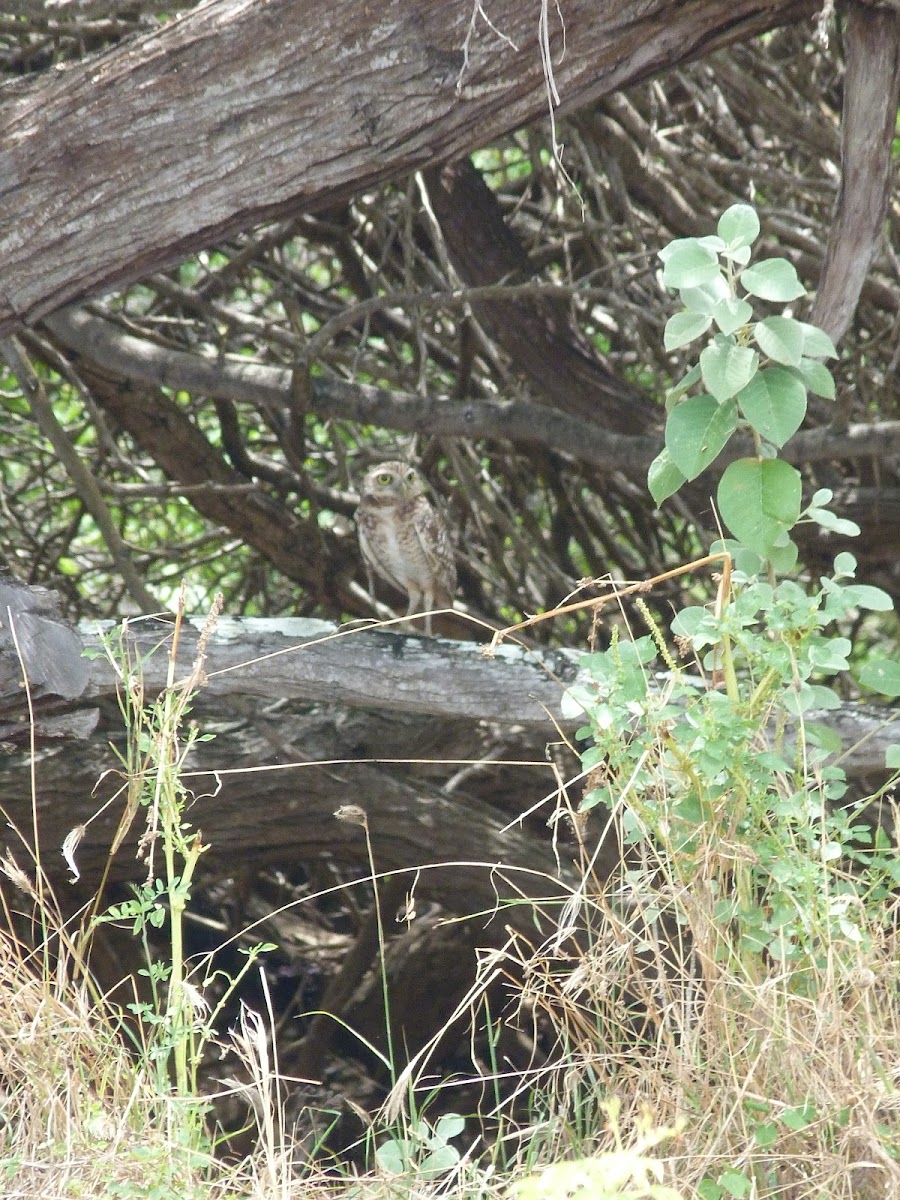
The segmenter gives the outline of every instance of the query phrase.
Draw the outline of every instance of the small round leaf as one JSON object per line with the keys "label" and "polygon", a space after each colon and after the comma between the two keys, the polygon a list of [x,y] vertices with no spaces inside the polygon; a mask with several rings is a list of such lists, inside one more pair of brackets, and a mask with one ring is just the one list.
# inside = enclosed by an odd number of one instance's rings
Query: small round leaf
{"label": "small round leaf", "polygon": [[806,290],[800,282],[795,269],[786,259],[775,258],[763,261],[745,269],[740,276],[740,281],[746,291],[763,299],[773,301],[786,302],[804,295]]}
{"label": "small round leaf", "polygon": [[760,223],[755,209],[748,205],[739,203],[728,208],[721,216],[718,221],[717,230],[719,236],[728,246],[733,248],[742,245],[749,246],[756,240],[760,231]]}
{"label": "small round leaf", "polygon": [[703,313],[688,311],[683,311],[673,315],[666,323],[664,334],[664,346],[667,351],[672,351],[686,345],[705,332],[710,327],[711,318]]}

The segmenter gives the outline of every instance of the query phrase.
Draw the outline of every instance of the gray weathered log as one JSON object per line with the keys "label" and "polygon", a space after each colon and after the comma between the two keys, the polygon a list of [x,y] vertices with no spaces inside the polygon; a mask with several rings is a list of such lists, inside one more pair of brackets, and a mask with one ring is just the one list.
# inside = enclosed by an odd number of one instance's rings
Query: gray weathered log
{"label": "gray weathered log", "polygon": [[580,0],[544,7],[549,60],[541,61],[541,4],[496,0],[487,23],[478,5],[440,0],[386,0],[374,5],[342,0],[326,5],[310,0],[216,0],[60,73],[49,72],[5,90],[0,124],[0,333],[86,295],[122,287],[253,224],[323,207],[416,168],[460,156],[547,113],[549,69],[564,112],[723,45],[808,16],[817,6],[807,0],[707,0],[606,5]]}
{"label": "gray weathered log", "polygon": [[28,700],[30,696],[36,736],[40,738],[59,737],[88,737],[96,727],[98,713],[95,705],[89,702],[76,711],[61,711],[62,702],[71,702],[90,695],[90,668],[82,653],[82,641],[77,631],[62,619],[55,593],[39,587],[27,587],[12,579],[0,577],[0,742],[27,742],[31,736]]}
{"label": "gray weathered log", "polygon": [[[489,658],[483,645],[358,626],[339,628],[328,622],[294,618],[272,619],[221,619],[208,645],[203,696],[206,702],[238,698],[264,704],[282,700],[432,717],[444,721],[484,722],[554,740],[560,730],[571,733],[582,721],[561,716],[561,695],[577,676],[579,650],[532,650],[504,641]],[[885,748],[895,740],[889,721],[893,712],[854,704],[835,714],[816,714],[824,723],[840,724],[847,742],[866,741],[848,752],[844,765],[857,772],[883,769]],[[129,620],[125,637],[128,660],[139,666],[148,695],[164,688],[168,669],[167,648],[172,622],[157,617]],[[89,704],[114,698],[119,677],[102,650],[103,638],[115,628],[111,622],[89,624],[82,632],[85,648],[91,657],[89,686],[84,691]],[[185,678],[196,654],[201,621],[185,622],[180,635],[179,658]]]}

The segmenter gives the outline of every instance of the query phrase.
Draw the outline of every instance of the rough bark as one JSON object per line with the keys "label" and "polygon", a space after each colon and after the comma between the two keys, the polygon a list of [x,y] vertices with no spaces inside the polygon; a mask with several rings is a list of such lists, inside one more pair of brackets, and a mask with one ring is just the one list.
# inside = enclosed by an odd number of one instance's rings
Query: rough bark
{"label": "rough bark", "polygon": [[[209,644],[204,685],[191,714],[214,739],[193,745],[183,779],[193,798],[188,817],[212,847],[202,863],[223,877],[266,864],[304,863],[324,855],[366,871],[367,847],[360,825],[334,818],[340,806],[355,805],[366,811],[377,870],[403,873],[410,887],[419,869],[418,892],[454,912],[489,912],[519,896],[556,897],[574,882],[573,849],[558,848],[544,821],[555,805],[558,778],[546,750],[572,722],[558,720],[560,691],[574,673],[577,655],[502,648],[496,659],[485,659],[480,646],[374,631],[338,631],[326,622],[222,620]],[[148,867],[134,855],[146,819],[134,783],[121,770],[124,736],[116,697],[122,678],[102,649],[100,633],[82,631],[90,669],[89,681],[72,705],[77,712],[101,710],[100,725],[92,737],[39,744],[34,760],[28,750],[10,751],[0,762],[1,809],[9,830],[0,841],[28,869],[38,828],[41,862],[50,878],[59,881],[65,868],[59,849],[70,830],[83,827],[75,858],[86,884],[96,884],[106,869],[111,880],[140,879]],[[836,727],[851,748],[842,762],[849,772],[881,769],[891,736],[885,713],[853,707],[819,716]],[[143,619],[129,624],[122,661],[141,673],[143,693],[150,700],[167,684],[169,622]],[[28,714],[23,695],[13,711],[17,661],[5,652],[0,655],[0,694],[6,696],[4,717],[23,720]],[[179,663],[186,676],[198,651],[199,623],[180,629]],[[619,859],[614,840],[607,838],[595,863],[598,876],[606,876]],[[514,904],[499,919],[516,925],[521,918]],[[604,837],[599,818],[588,830],[587,841]],[[567,779],[578,773],[574,755],[561,768]],[[538,823],[521,820],[534,807]],[[108,866],[110,847],[121,843]]]}
{"label": "rough bark", "polygon": [[[368,858],[363,828],[334,816],[343,805],[357,805],[366,812],[377,872],[403,872],[407,887],[457,913],[492,913],[499,901],[561,894],[575,873],[558,865],[549,830],[540,835],[509,825],[507,814],[461,790],[449,795],[424,779],[405,780],[396,770],[361,760],[343,730],[337,710],[291,714],[284,722],[254,724],[224,710],[230,722],[199,708],[204,730],[216,732],[216,739],[192,749],[184,781],[194,797],[187,817],[211,848],[201,859],[205,871],[225,878],[272,863],[286,868],[323,857],[366,871]],[[126,810],[127,794],[113,747],[124,748],[112,713],[90,743],[43,748],[35,761],[36,803],[33,817],[27,755],[9,757],[0,769],[5,827],[0,843],[30,874],[32,827],[38,826],[42,868],[58,884],[66,871],[60,848],[72,829],[86,827],[74,855],[85,886],[96,886],[106,870],[108,880],[143,880],[149,864],[135,857],[138,840],[146,828],[147,811],[140,807],[117,853],[109,860]],[[617,856],[607,853],[597,870],[610,869]],[[515,923],[515,916],[505,911],[498,920]]]}
{"label": "rough bark", "polygon": [[900,13],[866,8],[857,3],[850,3],[846,34],[847,59],[841,130],[841,185],[811,321],[825,329],[836,343],[843,336],[852,321],[868,270],[880,246],[892,182],[896,177],[892,148],[900,91]]}
{"label": "rough bark", "polygon": [[256,222],[323,207],[410,170],[452,159],[542,115],[555,88],[565,112],[707,51],[805,16],[816,8],[806,0],[700,0],[690,5],[669,2],[614,7],[578,0],[546,9],[551,87],[539,46],[541,4],[507,0],[491,6],[489,26],[476,5],[433,0],[389,0],[385,3],[219,0],[196,9],[79,66],[6,90],[0,127],[0,331],[37,318],[78,297],[124,286]]}

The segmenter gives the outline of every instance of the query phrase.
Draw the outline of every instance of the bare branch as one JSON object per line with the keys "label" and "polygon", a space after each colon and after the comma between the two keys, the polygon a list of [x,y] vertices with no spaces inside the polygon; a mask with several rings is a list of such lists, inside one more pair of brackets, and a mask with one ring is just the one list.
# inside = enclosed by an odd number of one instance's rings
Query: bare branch
{"label": "bare branch", "polygon": [[[311,399],[315,411],[323,418],[351,420],[398,430],[543,445],[606,471],[645,471],[661,448],[660,437],[621,435],[529,401],[454,401],[448,398],[424,397],[321,377],[311,380]],[[71,307],[46,319],[45,324],[64,345],[116,373],[149,384],[277,409],[292,407],[292,372],[285,368],[217,359],[162,348],[123,332],[111,322]],[[877,458],[900,452],[900,422],[894,420],[854,425],[839,434],[829,427],[803,431],[795,435],[781,453],[786,460],[799,463],[865,456]],[[735,439],[720,458],[719,467],[749,451],[750,443]]]}

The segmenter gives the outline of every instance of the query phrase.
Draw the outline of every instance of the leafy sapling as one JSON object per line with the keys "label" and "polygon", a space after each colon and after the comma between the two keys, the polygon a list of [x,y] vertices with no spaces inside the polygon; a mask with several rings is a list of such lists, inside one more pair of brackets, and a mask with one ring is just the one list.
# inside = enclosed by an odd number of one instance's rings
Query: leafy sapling
{"label": "leafy sapling", "polygon": [[[664,337],[665,350],[674,351],[710,333],[696,363],[668,393],[665,448],[650,466],[648,483],[657,505],[703,472],[718,456],[736,432],[750,433],[756,453],[730,463],[721,477],[716,498],[721,517],[733,536],[780,572],[789,571],[797,561],[797,549],[789,534],[801,517],[801,476],[794,466],[777,458],[777,453],[799,428],[806,414],[808,392],[832,400],[836,392],[832,374],[822,360],[836,356],[830,337],[817,327],[783,313],[757,316],[754,301],[786,305],[806,294],[794,268],[785,258],[771,258],[748,266],[761,227],[755,210],[748,205],[736,204],[720,216],[716,236],[677,239],[660,251],[665,286],[677,291],[684,307],[667,321]],[[837,518],[824,509],[824,493],[817,493],[805,516],[832,529]]]}

